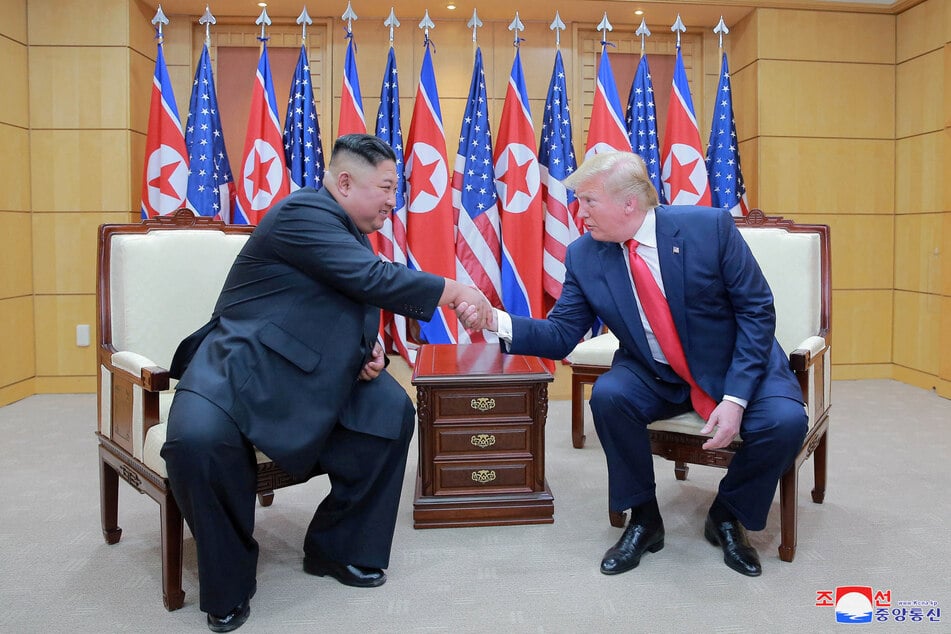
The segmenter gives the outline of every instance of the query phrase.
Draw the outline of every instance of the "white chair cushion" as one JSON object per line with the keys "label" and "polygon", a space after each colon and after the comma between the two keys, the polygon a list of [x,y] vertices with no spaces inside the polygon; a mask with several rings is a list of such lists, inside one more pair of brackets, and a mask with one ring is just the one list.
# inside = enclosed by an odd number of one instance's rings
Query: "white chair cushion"
{"label": "white chair cushion", "polygon": [[619,346],[619,341],[613,333],[608,332],[579,343],[568,356],[567,359],[570,363],[575,364],[609,366]]}
{"label": "white chair cushion", "polygon": [[247,235],[229,235],[219,231],[199,230],[177,230],[113,236],[111,249],[110,286],[112,313],[112,342],[117,351],[132,351],[167,369],[180,341],[203,325],[210,317],[232,262],[247,240]]}
{"label": "white chair cushion", "polygon": [[802,341],[819,333],[821,314],[821,270],[820,235],[815,233],[791,233],[779,228],[740,228],[740,232],[749,246],[772,290],[777,318],[776,337],[784,351],[788,354],[797,348]]}

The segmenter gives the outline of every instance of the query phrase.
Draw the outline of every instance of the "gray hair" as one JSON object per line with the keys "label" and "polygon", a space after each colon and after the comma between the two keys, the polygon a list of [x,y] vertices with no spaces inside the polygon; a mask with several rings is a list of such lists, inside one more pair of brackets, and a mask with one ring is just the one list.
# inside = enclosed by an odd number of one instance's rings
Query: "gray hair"
{"label": "gray hair", "polygon": [[601,179],[606,192],[616,195],[620,198],[635,197],[648,209],[658,205],[658,194],[648,175],[645,163],[639,155],[629,152],[614,151],[598,153],[585,160],[579,168],[563,180],[564,187],[573,190],[581,188],[597,179]]}

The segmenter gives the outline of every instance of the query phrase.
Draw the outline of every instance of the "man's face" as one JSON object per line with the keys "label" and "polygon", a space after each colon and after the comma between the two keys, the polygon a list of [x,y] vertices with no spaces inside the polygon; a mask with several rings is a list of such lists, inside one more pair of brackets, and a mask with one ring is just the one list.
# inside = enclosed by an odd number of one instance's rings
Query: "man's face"
{"label": "man's face", "polygon": [[384,161],[375,166],[360,165],[349,171],[351,189],[348,193],[345,209],[361,232],[368,234],[381,229],[396,203],[397,176],[395,163],[391,161]]}
{"label": "man's face", "polygon": [[614,193],[604,189],[603,177],[596,177],[579,186],[574,192],[579,204],[579,214],[592,238],[599,241],[614,242],[622,242],[631,238],[636,228],[633,222],[634,203],[633,199],[626,201]]}

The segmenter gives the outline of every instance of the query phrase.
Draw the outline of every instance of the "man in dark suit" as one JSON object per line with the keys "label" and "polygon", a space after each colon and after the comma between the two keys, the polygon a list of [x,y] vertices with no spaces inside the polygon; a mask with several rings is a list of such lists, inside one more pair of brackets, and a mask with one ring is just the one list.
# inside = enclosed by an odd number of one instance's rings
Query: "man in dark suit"
{"label": "man in dark suit", "polygon": [[379,229],[395,205],[397,178],[395,156],[389,145],[371,135],[348,135],[337,139],[321,191],[305,188],[287,197],[267,213],[234,261],[209,324],[182,342],[172,364],[172,376],[181,376],[169,415],[167,439],[162,451],[173,493],[197,543],[201,606],[213,631],[231,631],[245,622],[256,583],[257,544],[253,538],[257,448],[297,479],[328,473],[332,488],[317,510],[304,538],[304,571],[353,586],[372,587],[384,584],[415,413],[406,391],[384,370],[387,361],[377,340],[380,308],[427,321],[439,306],[475,302],[485,316],[491,308],[481,292],[453,281],[378,259],[365,235]]}
{"label": "man in dark suit", "polygon": [[[800,388],[774,335],[775,321],[772,294],[762,273],[728,212],[709,208],[660,206],[640,156],[620,152],[595,155],[564,181],[575,192],[587,233],[568,247],[563,292],[547,319],[531,319],[498,312],[489,322],[509,352],[562,359],[571,351],[598,315],[621,342],[610,369],[595,382],[590,402],[596,428],[605,452],[609,478],[609,503],[612,511],[632,510],[630,522],[619,541],[606,552],[600,567],[604,574],[619,574],[637,566],[644,552],[657,552],[664,546],[665,531],[656,498],[652,458],[646,426],[652,421],[696,409],[707,421],[702,433],[714,432],[704,449],[724,447],[739,433],[744,440],[721,482],[704,524],[705,538],[722,548],[726,565],[743,574],[755,577],[761,573],[760,561],[744,530],[763,530],[777,483],[801,446],[808,424]],[[653,319],[649,284],[669,312],[670,329]],[[679,336],[680,353],[667,349],[666,329]],[[466,306],[460,306],[462,323],[472,325],[468,319]]]}

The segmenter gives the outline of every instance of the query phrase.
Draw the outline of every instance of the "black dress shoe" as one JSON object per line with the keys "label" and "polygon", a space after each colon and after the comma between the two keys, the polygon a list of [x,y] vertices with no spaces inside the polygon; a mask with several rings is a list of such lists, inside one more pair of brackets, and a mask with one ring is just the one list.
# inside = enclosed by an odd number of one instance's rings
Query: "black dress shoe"
{"label": "black dress shoe", "polygon": [[753,577],[761,575],[762,569],[757,552],[749,542],[745,530],[738,520],[715,522],[709,514],[705,520],[704,535],[711,544],[720,546],[723,551],[725,564],[732,569],[742,574]]}
{"label": "black dress shoe", "polygon": [[207,614],[207,624],[209,629],[214,632],[229,632],[238,628],[246,622],[250,614],[250,598],[241,603],[226,615],[222,617],[215,616],[210,613]]}
{"label": "black dress shoe", "polygon": [[207,615],[207,623],[210,630],[216,632],[229,632],[235,630],[245,623],[250,614],[250,601],[254,596],[256,592],[256,580],[254,580],[252,587],[247,600],[239,604],[225,616],[221,617],[217,617],[209,613]]}
{"label": "black dress shoe", "polygon": [[306,573],[318,576],[331,576],[344,585],[356,587],[377,587],[386,582],[385,572],[378,568],[369,568],[348,564],[344,564],[313,555],[305,555],[303,562],[303,568]]}
{"label": "black dress shoe", "polygon": [[603,574],[610,575],[622,573],[635,568],[645,552],[657,552],[664,547],[664,527],[662,521],[650,526],[636,522],[633,518],[617,543],[607,551],[601,563],[600,570]]}

